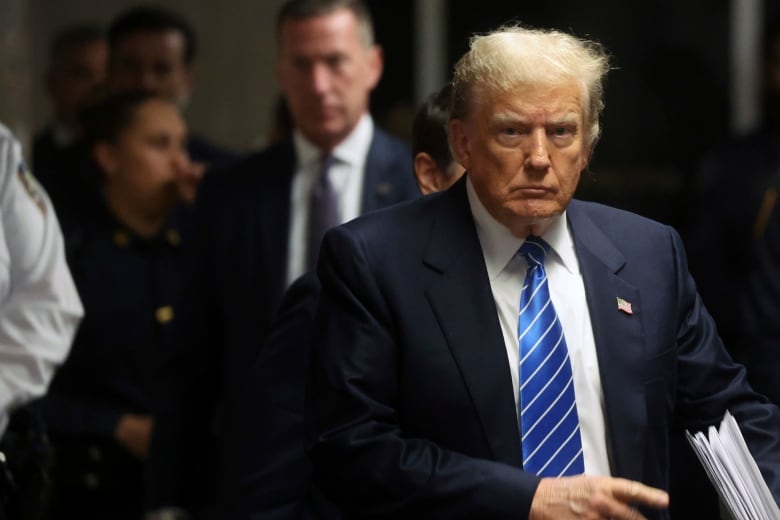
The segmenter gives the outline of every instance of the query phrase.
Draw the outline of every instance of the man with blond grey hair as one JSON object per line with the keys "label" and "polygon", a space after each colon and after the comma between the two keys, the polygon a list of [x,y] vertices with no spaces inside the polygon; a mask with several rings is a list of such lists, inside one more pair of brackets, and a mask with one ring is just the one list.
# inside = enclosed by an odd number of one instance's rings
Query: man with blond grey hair
{"label": "man with blond grey hair", "polygon": [[452,151],[468,173],[447,191],[362,217],[329,232],[324,239],[318,269],[322,291],[307,391],[307,433],[315,480],[349,513],[359,517],[556,519],[579,518],[668,518],[670,428],[674,424],[695,430],[719,423],[727,409],[735,416],[776,500],[780,495],[780,411],[748,387],[744,369],[728,357],[688,273],[682,244],[674,229],[624,211],[572,199],[597,140],[607,57],[599,45],[558,32],[509,27],[472,39],[470,50],[455,66],[449,139]]}

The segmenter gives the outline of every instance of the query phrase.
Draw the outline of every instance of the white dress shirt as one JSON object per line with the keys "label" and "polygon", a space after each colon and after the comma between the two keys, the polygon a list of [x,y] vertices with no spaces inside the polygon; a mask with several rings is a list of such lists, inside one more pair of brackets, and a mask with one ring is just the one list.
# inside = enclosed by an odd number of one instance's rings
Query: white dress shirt
{"label": "white dress shirt", "polygon": [[[297,129],[293,136],[297,162],[297,167],[293,180],[291,194],[290,235],[288,249],[287,286],[306,271],[309,200],[312,188],[320,172],[323,156],[323,152],[307,140]],[[334,187],[339,196],[339,204],[342,224],[360,215],[361,207],[365,164],[374,131],[374,124],[370,115],[364,114],[350,135],[330,152],[335,161],[329,172]]]}
{"label": "white dress shirt", "polygon": [[[594,337],[582,278],[573,242],[564,214],[556,219],[542,237],[551,247],[545,262],[551,299],[561,322],[570,357],[583,447],[585,473],[591,475],[610,475],[605,425],[604,404]],[[469,179],[467,179],[467,194],[482,249],[504,339],[512,380],[516,410],[519,396],[518,340],[517,333],[520,295],[527,267],[526,261],[516,253],[525,240],[514,236],[508,228],[494,219],[480,201]]]}
{"label": "white dress shirt", "polygon": [[45,392],[57,366],[65,359],[83,311],[79,297],[65,260],[62,234],[52,206],[46,194],[24,166],[20,146],[7,129],[0,124],[0,436],[7,426],[8,414],[13,408],[41,395]]}

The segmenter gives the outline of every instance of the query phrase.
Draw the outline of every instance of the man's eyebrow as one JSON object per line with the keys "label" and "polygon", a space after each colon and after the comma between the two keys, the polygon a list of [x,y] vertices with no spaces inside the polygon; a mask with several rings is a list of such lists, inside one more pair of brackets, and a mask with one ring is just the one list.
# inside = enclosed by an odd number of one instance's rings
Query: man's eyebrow
{"label": "man's eyebrow", "polygon": [[514,113],[510,112],[499,112],[493,114],[492,118],[492,122],[497,124],[526,123],[528,120],[528,118],[519,114]]}
{"label": "man's eyebrow", "polygon": [[[495,124],[524,124],[529,122],[531,118],[529,118],[523,115],[511,112],[498,112],[492,115],[491,122]],[[580,123],[580,114],[575,111],[569,111],[567,112],[553,115],[547,119],[546,124],[563,124]]]}
{"label": "man's eyebrow", "polygon": [[561,124],[580,123],[580,114],[574,111],[570,111],[551,118],[550,119],[550,124]]}

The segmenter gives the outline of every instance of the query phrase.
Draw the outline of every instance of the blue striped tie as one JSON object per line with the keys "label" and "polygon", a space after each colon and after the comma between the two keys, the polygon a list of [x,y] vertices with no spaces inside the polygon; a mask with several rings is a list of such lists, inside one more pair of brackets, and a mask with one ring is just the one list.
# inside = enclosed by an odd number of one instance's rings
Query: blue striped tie
{"label": "blue striped tie", "polygon": [[553,477],[582,474],[584,466],[578,416],[576,407],[571,366],[562,328],[550,297],[544,261],[550,246],[541,238],[529,236],[517,252],[527,260],[528,268],[521,294],[518,328],[519,347],[520,421],[524,469],[540,476]]}

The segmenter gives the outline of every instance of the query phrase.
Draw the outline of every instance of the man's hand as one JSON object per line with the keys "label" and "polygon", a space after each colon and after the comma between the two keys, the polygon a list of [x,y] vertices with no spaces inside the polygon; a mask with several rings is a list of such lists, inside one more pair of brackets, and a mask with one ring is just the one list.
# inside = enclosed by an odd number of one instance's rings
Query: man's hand
{"label": "man's hand", "polygon": [[624,479],[607,477],[582,476],[555,478],[545,478],[541,480],[533,499],[528,520],[602,519],[623,520],[640,520],[646,518],[634,507],[642,505],[657,509],[668,508],[669,497],[665,491],[647,486],[641,483]]}
{"label": "man's hand", "polygon": [[136,457],[143,460],[147,458],[151,433],[153,425],[153,418],[149,415],[124,414],[116,426],[114,434],[117,442],[125,448]]}

